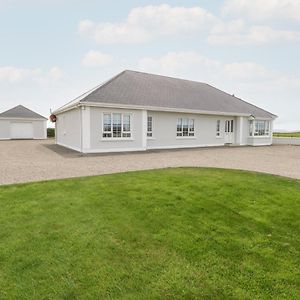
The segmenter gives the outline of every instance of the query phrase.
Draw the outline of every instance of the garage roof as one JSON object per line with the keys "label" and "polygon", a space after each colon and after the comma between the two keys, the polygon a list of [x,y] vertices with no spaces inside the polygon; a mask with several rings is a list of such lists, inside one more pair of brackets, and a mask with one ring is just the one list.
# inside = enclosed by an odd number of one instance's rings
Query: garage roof
{"label": "garage roof", "polygon": [[41,119],[46,120],[48,119],[31,110],[21,105],[19,105],[15,107],[2,113],[0,113],[0,118],[13,118],[32,119]]}

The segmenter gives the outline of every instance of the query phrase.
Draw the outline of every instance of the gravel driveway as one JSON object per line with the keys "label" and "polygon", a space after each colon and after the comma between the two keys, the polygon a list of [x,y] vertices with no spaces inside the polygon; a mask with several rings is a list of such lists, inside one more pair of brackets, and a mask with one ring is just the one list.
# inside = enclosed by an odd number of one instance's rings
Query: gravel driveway
{"label": "gravel driveway", "polygon": [[300,179],[300,146],[284,146],[286,145],[263,147],[232,147],[187,149],[183,150],[157,151],[147,152],[82,156],[74,151],[55,145],[53,140],[41,141],[0,141],[0,185],[63,178],[104,174],[128,171],[170,167],[191,166],[216,167],[222,168],[243,169],[280,175]]}

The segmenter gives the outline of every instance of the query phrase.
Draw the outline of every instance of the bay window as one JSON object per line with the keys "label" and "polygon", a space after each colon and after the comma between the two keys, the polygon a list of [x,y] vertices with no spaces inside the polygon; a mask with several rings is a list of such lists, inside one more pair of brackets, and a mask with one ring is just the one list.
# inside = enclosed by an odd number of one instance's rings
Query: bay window
{"label": "bay window", "polygon": [[270,134],[270,123],[269,121],[259,120],[252,120],[250,121],[249,122],[249,135],[252,136],[269,136]]}
{"label": "bay window", "polygon": [[130,138],[131,136],[131,115],[129,114],[115,113],[104,113],[103,116],[103,138]]}

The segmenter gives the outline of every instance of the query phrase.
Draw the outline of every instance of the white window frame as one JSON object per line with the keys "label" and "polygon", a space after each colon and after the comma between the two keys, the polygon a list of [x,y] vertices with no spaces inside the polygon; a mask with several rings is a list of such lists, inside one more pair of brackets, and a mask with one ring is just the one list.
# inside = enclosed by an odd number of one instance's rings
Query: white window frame
{"label": "white window frame", "polygon": [[[147,138],[151,138],[149,139],[153,138],[153,117],[152,115],[148,115],[147,118]],[[151,122],[151,130],[149,130],[149,125]],[[149,124],[149,120],[151,117],[151,121]]]}
{"label": "white window frame", "polygon": [[[122,112],[103,112],[102,117],[102,139],[105,140],[125,140],[132,139],[132,113]],[[113,134],[113,115],[115,114],[120,114],[121,116],[121,136],[119,137],[114,137]],[[104,128],[104,121],[105,115],[110,115],[110,129],[109,131],[105,131]],[[129,131],[124,130],[124,116],[129,116],[129,127],[130,125]],[[104,136],[105,134],[109,135],[111,136]]]}
{"label": "white window frame", "polygon": [[[252,137],[256,138],[263,137],[270,137],[271,129],[271,122],[268,120],[261,120],[257,119],[259,120],[250,120],[249,123],[249,136]],[[259,128],[259,123],[261,126],[262,122],[264,124],[264,128]]]}
{"label": "white window frame", "polygon": [[[195,138],[195,120],[194,118],[184,117],[179,117],[178,119],[177,117],[176,130],[176,138]],[[188,127],[187,135],[184,135],[183,124],[183,120],[187,121]],[[178,130],[179,123],[181,123],[181,130]]]}
{"label": "white window frame", "polygon": [[229,133],[234,133],[234,130],[235,124],[234,120],[230,119],[232,120],[225,120],[225,133],[231,134]]}

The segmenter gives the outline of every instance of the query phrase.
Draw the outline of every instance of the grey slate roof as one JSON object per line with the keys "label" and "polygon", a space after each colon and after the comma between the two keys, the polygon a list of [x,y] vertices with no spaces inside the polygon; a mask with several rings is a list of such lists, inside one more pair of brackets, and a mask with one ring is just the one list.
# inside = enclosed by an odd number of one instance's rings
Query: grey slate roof
{"label": "grey slate roof", "polygon": [[126,70],[116,76],[101,86],[80,97],[79,103],[88,102],[133,105],[151,107],[178,109],[187,109],[212,112],[247,114],[262,118],[275,118],[276,116],[269,112],[222,91],[209,85],[204,83],[174,78],[133,71]]}
{"label": "grey slate roof", "polygon": [[16,118],[35,119],[41,119],[46,120],[48,119],[31,110],[21,105],[19,105],[15,107],[2,113],[0,113],[0,118]]}

